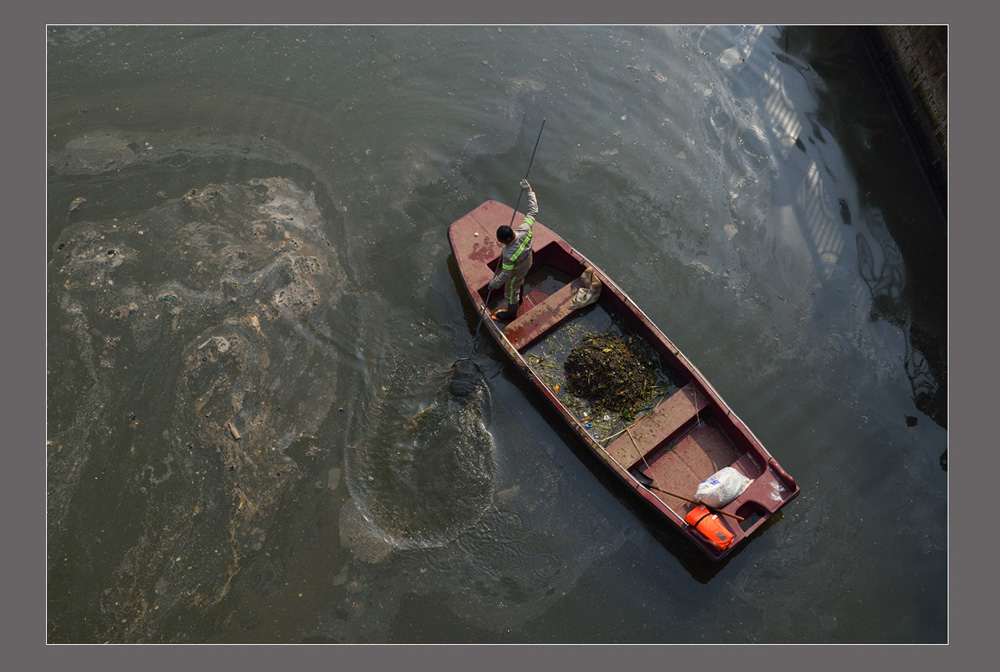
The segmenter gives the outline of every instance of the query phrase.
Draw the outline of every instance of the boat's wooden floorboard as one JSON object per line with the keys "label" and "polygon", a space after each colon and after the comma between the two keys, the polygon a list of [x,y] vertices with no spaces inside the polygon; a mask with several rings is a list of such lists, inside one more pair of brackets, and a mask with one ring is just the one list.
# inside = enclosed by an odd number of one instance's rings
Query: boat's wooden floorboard
{"label": "boat's wooden floorboard", "polygon": [[[643,463],[641,471],[654,480],[654,485],[670,492],[689,498],[694,498],[698,484],[723,467],[731,465],[739,459],[740,455],[718,428],[711,424],[701,424],[685,436],[668,450],[664,451],[657,455],[655,460],[647,460],[649,468]],[[692,505],[679,498],[661,493],[657,494],[675,511],[688,510]]]}

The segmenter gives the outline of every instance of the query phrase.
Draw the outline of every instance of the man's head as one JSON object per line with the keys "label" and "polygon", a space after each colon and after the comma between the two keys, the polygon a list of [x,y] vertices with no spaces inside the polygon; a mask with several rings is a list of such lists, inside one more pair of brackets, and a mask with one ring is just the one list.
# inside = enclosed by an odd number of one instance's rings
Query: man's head
{"label": "man's head", "polygon": [[512,228],[508,225],[502,225],[497,228],[496,234],[497,240],[501,243],[506,245],[512,241],[515,237]]}

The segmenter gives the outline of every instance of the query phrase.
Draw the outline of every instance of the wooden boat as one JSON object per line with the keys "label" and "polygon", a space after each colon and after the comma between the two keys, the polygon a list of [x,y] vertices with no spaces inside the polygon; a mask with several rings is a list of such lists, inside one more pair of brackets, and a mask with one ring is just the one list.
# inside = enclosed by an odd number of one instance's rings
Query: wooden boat
{"label": "wooden boat", "polygon": [[[494,235],[500,224],[519,224],[524,215],[501,203],[489,200],[451,224],[448,235],[459,273],[477,311],[486,316],[482,323],[514,362],[596,456],[670,524],[686,536],[714,561],[731,554],[771,516],[799,493],[799,487],[699,371],[615,283],[594,264],[548,228],[536,222],[533,232],[533,262],[525,283],[522,303],[515,320],[505,324],[494,321],[486,311],[500,303],[503,292],[487,288],[498,264],[501,247]],[[657,390],[647,407],[625,417],[593,416],[587,402],[568,393],[563,366],[571,347],[586,335],[612,331],[636,340],[650,351],[658,366]],[[731,467],[753,482],[737,497],[701,521],[703,511],[695,497],[698,485],[725,467]],[[598,302],[576,310],[570,305],[582,284],[582,274],[590,267],[603,286]],[[719,544],[705,524],[728,529],[729,542]]]}

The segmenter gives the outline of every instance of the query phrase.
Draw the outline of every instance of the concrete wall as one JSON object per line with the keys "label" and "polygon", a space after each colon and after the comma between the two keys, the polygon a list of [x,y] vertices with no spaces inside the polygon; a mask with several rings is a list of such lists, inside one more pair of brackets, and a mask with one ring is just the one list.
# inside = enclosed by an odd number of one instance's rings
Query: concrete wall
{"label": "concrete wall", "polygon": [[948,110],[948,27],[943,25],[921,25],[917,26],[892,26],[862,27],[861,31],[874,67],[879,74],[896,111],[907,130],[915,150],[923,163],[928,178],[943,208],[947,206]]}

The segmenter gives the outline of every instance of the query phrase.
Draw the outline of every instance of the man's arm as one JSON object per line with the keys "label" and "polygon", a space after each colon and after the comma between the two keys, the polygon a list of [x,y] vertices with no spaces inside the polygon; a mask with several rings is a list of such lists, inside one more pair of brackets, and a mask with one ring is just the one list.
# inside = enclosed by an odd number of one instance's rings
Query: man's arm
{"label": "man's arm", "polygon": [[521,183],[522,190],[527,191],[528,205],[526,219],[530,218],[533,222],[538,213],[537,199],[535,193],[525,178]]}
{"label": "man's arm", "polygon": [[506,268],[502,254],[501,253],[500,266],[500,272],[490,281],[489,286],[490,289],[496,289],[502,286],[509,278],[512,274],[512,268]]}

